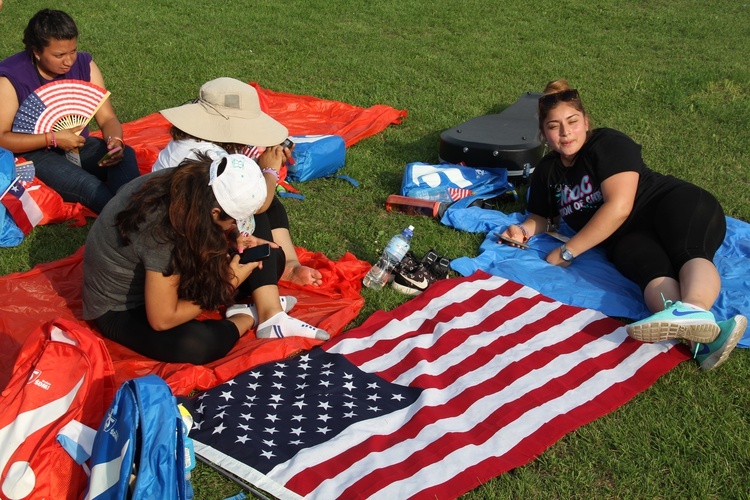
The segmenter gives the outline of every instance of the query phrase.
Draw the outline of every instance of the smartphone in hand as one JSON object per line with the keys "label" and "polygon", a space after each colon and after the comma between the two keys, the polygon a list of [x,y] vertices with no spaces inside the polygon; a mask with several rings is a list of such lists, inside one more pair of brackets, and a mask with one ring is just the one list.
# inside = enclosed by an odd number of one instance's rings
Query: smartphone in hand
{"label": "smartphone in hand", "polygon": [[245,248],[240,255],[240,264],[246,264],[252,262],[256,262],[268,258],[270,255],[270,245],[267,243],[256,246]]}
{"label": "smartphone in hand", "polygon": [[100,159],[98,163],[100,164],[107,160],[108,160],[123,148],[120,146],[118,146],[110,150]]}
{"label": "smartphone in hand", "polygon": [[526,244],[520,241],[519,241],[506,237],[499,233],[495,233],[495,234],[499,239],[505,243],[513,245],[516,245],[524,249],[529,249],[530,247]]}

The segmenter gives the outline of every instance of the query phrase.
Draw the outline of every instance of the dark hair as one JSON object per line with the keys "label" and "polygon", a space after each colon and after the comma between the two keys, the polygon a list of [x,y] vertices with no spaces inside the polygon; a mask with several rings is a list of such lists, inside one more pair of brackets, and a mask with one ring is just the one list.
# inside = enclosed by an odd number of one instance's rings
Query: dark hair
{"label": "dark hair", "polygon": [[[561,102],[566,102],[582,113],[583,116],[587,116],[581,99],[577,92],[571,93],[567,91],[573,91],[565,78],[548,82],[539,100],[538,111],[538,123],[540,136],[544,139],[544,123],[550,111],[556,107]],[[552,95],[566,95],[565,99],[558,100],[546,98]]]}
{"label": "dark hair", "polygon": [[[134,192],[126,208],[116,216],[115,224],[123,245],[130,244],[130,234],[138,230],[145,221],[155,216],[160,217],[151,228],[152,234],[156,241],[174,246],[169,266],[164,276],[179,274],[180,278],[178,293],[179,298],[193,301],[205,310],[216,310],[219,306],[232,303],[235,291],[231,282],[234,277],[227,257],[229,248],[228,241],[221,227],[215,223],[211,215],[212,209],[220,207],[209,184],[209,172],[212,159],[200,152],[195,160],[186,158],[180,165],[150,179]],[[219,216],[220,220],[227,220],[231,217],[222,210]]]}
{"label": "dark hair", "polygon": [[43,9],[36,13],[30,20],[24,31],[23,41],[26,51],[30,53],[34,50],[41,53],[45,47],[49,46],[51,39],[66,40],[74,39],[78,37],[78,29],[72,17],[63,11],[48,9]]}
{"label": "dark hair", "polygon": [[190,139],[200,141],[209,142],[218,146],[225,150],[229,154],[243,154],[244,145],[236,143],[225,143],[213,141],[209,141],[192,135],[186,132],[173,125],[170,129],[170,134],[173,140],[177,141]]}

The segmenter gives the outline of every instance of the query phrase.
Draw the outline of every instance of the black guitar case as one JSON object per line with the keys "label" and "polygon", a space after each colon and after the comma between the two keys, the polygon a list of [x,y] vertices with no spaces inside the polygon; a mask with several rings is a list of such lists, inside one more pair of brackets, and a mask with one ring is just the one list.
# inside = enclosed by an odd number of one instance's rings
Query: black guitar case
{"label": "black guitar case", "polygon": [[545,148],[539,138],[538,129],[537,104],[539,97],[543,94],[526,92],[516,102],[498,114],[479,116],[445,131],[441,133],[439,147],[439,157],[441,161],[456,164],[463,164],[477,168],[487,169],[506,168],[509,181],[522,182],[528,180],[536,165],[545,153]]}

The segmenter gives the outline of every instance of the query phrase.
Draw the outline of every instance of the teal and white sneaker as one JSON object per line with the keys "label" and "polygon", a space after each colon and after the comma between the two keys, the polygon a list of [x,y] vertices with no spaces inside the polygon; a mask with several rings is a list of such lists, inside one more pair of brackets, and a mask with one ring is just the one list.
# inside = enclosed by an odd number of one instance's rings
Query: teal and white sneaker
{"label": "teal and white sneaker", "polygon": [[703,343],[713,342],[719,334],[720,329],[715,320],[714,316],[711,312],[689,306],[679,301],[672,303],[666,301],[664,310],[656,313],[642,320],[633,323],[626,326],[627,334],[637,340],[645,342],[656,342],[671,339],[683,339]]}
{"label": "teal and white sneaker", "polygon": [[701,370],[708,371],[714,369],[724,362],[743,336],[747,326],[747,318],[741,315],[737,315],[732,318],[718,323],[722,333],[712,342],[705,344],[701,344],[695,343],[694,348],[695,358],[698,362]]}

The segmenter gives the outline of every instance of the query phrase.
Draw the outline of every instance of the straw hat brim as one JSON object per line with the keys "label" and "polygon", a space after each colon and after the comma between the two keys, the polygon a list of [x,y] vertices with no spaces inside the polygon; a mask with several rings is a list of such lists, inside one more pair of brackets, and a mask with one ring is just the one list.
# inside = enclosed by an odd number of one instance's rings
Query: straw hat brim
{"label": "straw hat brim", "polygon": [[283,125],[265,113],[260,113],[250,118],[235,116],[238,110],[231,110],[227,113],[219,114],[223,109],[215,110],[200,103],[192,103],[159,111],[173,125],[184,132],[202,140],[224,143],[234,143],[246,145],[267,147],[281,144],[289,135],[288,129]]}

